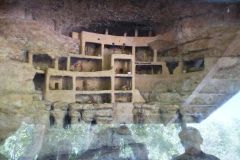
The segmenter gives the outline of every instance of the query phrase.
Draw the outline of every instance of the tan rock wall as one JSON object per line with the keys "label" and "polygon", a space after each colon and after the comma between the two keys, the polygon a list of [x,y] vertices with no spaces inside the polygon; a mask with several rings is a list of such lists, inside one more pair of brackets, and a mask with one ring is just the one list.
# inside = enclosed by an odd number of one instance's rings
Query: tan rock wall
{"label": "tan rock wall", "polygon": [[[39,119],[38,123],[47,123],[40,119],[45,119],[44,113],[39,110],[44,110],[44,106],[36,96],[40,93],[35,92],[34,87],[32,80],[35,73],[33,69],[30,65],[8,60],[0,63],[0,74],[5,76],[0,76],[0,81],[1,87],[0,92],[1,96],[0,101],[0,111],[1,117],[0,115],[1,121],[0,126],[3,131],[0,135],[0,139],[3,140],[17,129],[23,121],[33,123],[37,122],[37,119]],[[36,116],[39,114],[43,115],[40,117]],[[41,103],[36,103],[36,101],[40,102]],[[34,112],[38,110],[40,112]]]}

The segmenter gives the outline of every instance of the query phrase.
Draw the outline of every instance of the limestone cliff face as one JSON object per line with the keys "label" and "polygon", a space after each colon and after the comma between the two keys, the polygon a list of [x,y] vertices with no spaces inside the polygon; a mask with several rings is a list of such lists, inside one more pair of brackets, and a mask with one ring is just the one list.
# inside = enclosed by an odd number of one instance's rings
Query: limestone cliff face
{"label": "limestone cliff face", "polygon": [[42,25],[37,22],[33,21],[26,20],[20,19],[8,19],[0,19],[0,31],[1,35],[0,39],[1,45],[0,44],[1,50],[1,57],[7,57],[13,59],[25,61],[27,51],[28,52],[35,53],[47,53],[53,56],[58,56],[62,54],[67,54],[71,53],[74,54],[78,53],[78,47],[77,42],[73,41],[70,37],[63,36],[47,29]]}
{"label": "limestone cliff face", "polygon": [[[1,129],[0,140],[2,140],[7,137],[11,133],[15,131],[19,126],[24,119],[27,120],[27,118],[33,116],[34,104],[33,100],[34,96],[38,96],[38,94],[34,93],[33,85],[32,80],[34,73],[33,69],[29,66],[15,61],[8,60],[0,62],[0,75],[1,73],[0,80],[1,85],[0,92],[1,95],[0,100],[0,114],[1,120],[0,125]],[[39,99],[41,98],[35,97]]]}
{"label": "limestone cliff face", "polygon": [[25,21],[17,19],[0,19],[0,73],[0,95],[1,93],[0,102],[0,120],[1,118],[0,126],[1,130],[0,137],[1,141],[8,137],[13,132],[18,128],[22,121],[34,123],[48,123],[48,114],[42,101],[41,102],[42,97],[41,93],[35,91],[33,81],[34,76],[36,71],[32,66],[26,63],[27,52],[36,53],[47,53],[54,57],[63,54],[74,53],[78,53],[77,41],[76,43],[70,38],[54,33],[45,28],[36,22],[30,21]]}
{"label": "limestone cliff face", "polygon": [[32,19],[37,21],[49,28],[57,31],[66,35],[70,34],[72,30],[80,31],[83,29],[88,29],[91,31],[96,31],[102,26],[108,26],[113,24],[109,22],[131,22],[142,25],[152,26],[157,33],[162,33],[177,27],[179,28],[187,26],[192,28],[196,28],[211,25],[219,25],[225,23],[232,23],[236,22],[239,15],[239,4],[233,3],[210,3],[201,0],[189,1],[179,0],[181,1],[169,0],[147,0],[134,1],[132,0],[110,1],[88,0],[11,0],[5,0],[4,3],[0,4],[1,10],[0,15],[5,16],[18,17],[26,19]]}
{"label": "limestone cliff face", "polygon": [[[1,130],[0,135],[0,140],[2,141],[18,128],[22,121],[46,123],[48,115],[41,100],[41,94],[34,91],[33,79],[35,71],[31,66],[25,63],[27,53],[46,53],[54,57],[70,53],[75,54],[79,53],[78,42],[61,34],[69,35],[71,31],[79,31],[89,28],[89,30],[94,31],[100,26],[105,25],[112,21],[121,22],[119,21],[132,22],[152,26],[157,33],[168,33],[173,35],[171,45],[160,45],[161,41],[156,41],[154,45],[162,55],[176,57],[180,54],[195,57],[203,55],[212,56],[221,56],[233,41],[237,45],[226,53],[228,56],[239,55],[239,46],[237,42],[240,42],[239,35],[239,4],[212,4],[196,2],[171,1],[133,1],[129,0],[113,1],[106,1],[84,0],[80,1],[74,0],[69,1],[63,0],[44,0],[40,1],[36,0],[6,0],[2,3],[0,2],[0,82],[0,126]],[[175,81],[158,83],[153,91],[152,100],[159,102],[163,100],[172,104],[172,101],[178,103],[182,101],[186,95],[181,95],[183,90],[190,93],[199,81],[188,76],[188,81]],[[177,92],[170,95],[166,92]],[[160,112],[153,109],[153,112]],[[167,94],[158,94],[163,92]]]}
{"label": "limestone cliff face", "polygon": [[[195,27],[188,26],[182,27],[180,31],[173,30],[168,33],[176,35],[172,39],[172,45],[165,45],[161,46],[162,41],[156,41],[151,44],[154,48],[158,49],[162,56],[167,56],[178,57],[181,55],[186,57],[190,57],[192,58],[201,56],[210,57],[219,57],[223,56],[224,52],[229,46],[233,41],[238,41],[239,29],[239,24],[232,25],[222,24],[223,25],[218,25],[199,27],[195,28]],[[236,49],[232,50],[225,54],[224,56],[238,56],[239,54]]]}

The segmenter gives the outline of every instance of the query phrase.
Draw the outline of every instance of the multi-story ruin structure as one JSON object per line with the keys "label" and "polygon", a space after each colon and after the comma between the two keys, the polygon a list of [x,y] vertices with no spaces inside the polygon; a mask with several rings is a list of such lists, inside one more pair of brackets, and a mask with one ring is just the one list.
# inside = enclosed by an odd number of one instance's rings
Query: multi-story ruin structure
{"label": "multi-story ruin structure", "polygon": [[[64,94],[64,101],[69,102],[92,103],[139,102],[146,102],[140,92],[142,91],[151,90],[152,84],[160,79],[177,79],[188,73],[195,72],[204,71],[204,57],[199,57],[192,59],[185,60],[182,58],[171,58],[163,57],[158,53],[156,49],[151,48],[150,44],[158,39],[158,36],[140,37],[137,36],[137,29],[134,37],[122,36],[116,36],[107,34],[102,34],[86,32],[84,31],[80,33],[73,32],[71,37],[80,41],[80,53],[66,56],[57,57],[53,59],[50,55],[34,54],[29,53],[28,62],[34,66],[38,71],[38,77],[35,84],[37,90],[42,90],[44,95],[44,99],[54,102],[55,101],[61,101]],[[148,85],[143,85],[147,83]]]}

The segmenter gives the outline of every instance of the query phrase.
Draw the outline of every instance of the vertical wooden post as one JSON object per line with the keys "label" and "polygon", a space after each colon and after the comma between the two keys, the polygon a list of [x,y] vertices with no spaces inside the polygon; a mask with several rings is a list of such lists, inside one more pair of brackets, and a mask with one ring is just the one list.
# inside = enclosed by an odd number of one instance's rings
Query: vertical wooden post
{"label": "vertical wooden post", "polygon": [[50,74],[48,73],[48,69],[45,73],[45,80],[44,89],[44,93],[43,98],[46,99],[49,93],[49,88],[50,78]]}
{"label": "vertical wooden post", "polygon": [[70,56],[68,56],[67,59],[67,69],[69,72],[70,68]]}
{"label": "vertical wooden post", "polygon": [[107,27],[105,30],[105,35],[109,35],[107,34],[109,33]]}
{"label": "vertical wooden post", "polygon": [[81,36],[79,37],[81,37],[80,41],[81,43],[81,47],[80,51],[81,53],[79,54],[85,55],[85,47],[86,41],[85,43],[84,34],[83,36],[84,32],[81,32]]}
{"label": "vertical wooden post", "polygon": [[112,103],[115,103],[115,75],[114,73],[111,77],[111,99]]}
{"label": "vertical wooden post", "polygon": [[111,97],[112,101],[111,99],[112,103],[115,103],[115,75],[114,62],[115,58],[114,60],[114,55],[112,55],[111,60],[112,72],[113,74],[111,76]]}
{"label": "vertical wooden post", "polygon": [[158,50],[154,49],[154,54],[153,61],[156,62],[157,62],[157,51]]}
{"label": "vertical wooden post", "polygon": [[86,43],[87,42],[83,41],[81,47],[81,54],[84,55],[86,54],[85,51],[86,53],[85,49]]}
{"label": "vertical wooden post", "polygon": [[135,29],[135,37],[138,37],[138,29]]}
{"label": "vertical wooden post", "polygon": [[104,51],[104,44],[102,42],[101,47],[101,54],[100,52],[101,56],[102,57],[103,57]]}
{"label": "vertical wooden post", "polygon": [[[131,70],[132,78],[132,90],[135,90],[135,55],[136,49],[134,45],[132,48],[132,57],[131,62],[132,72]],[[132,98],[133,100],[133,97]]]}
{"label": "vertical wooden post", "polygon": [[73,91],[76,91],[76,76],[72,76],[73,89]]}
{"label": "vertical wooden post", "polygon": [[104,51],[104,44],[102,42],[101,47],[101,52],[102,62],[102,66],[101,70],[105,69],[104,63],[105,64]]}

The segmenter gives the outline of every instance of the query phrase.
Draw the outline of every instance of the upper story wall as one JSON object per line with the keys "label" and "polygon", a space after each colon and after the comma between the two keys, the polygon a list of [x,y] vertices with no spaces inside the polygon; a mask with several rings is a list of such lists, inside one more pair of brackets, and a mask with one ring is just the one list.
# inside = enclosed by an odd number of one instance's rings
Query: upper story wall
{"label": "upper story wall", "polygon": [[125,46],[148,46],[148,44],[158,39],[158,37],[157,36],[151,37],[135,37],[121,36],[117,36],[105,34],[92,33],[90,32],[82,31],[80,35],[81,42],[82,44],[86,42],[90,42],[102,44],[109,45],[116,45],[123,46],[121,45],[125,44]]}

